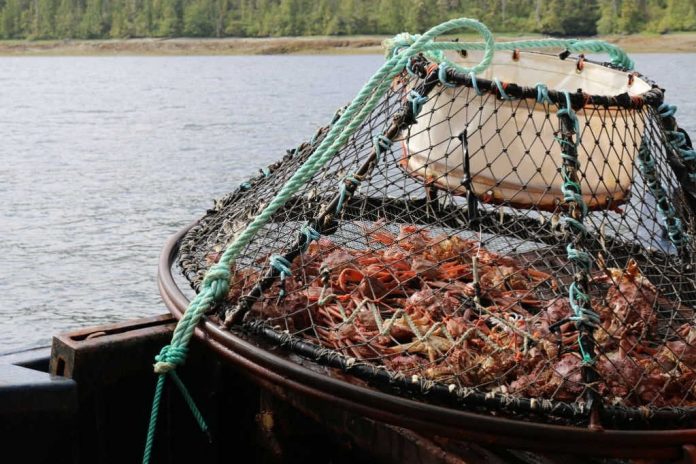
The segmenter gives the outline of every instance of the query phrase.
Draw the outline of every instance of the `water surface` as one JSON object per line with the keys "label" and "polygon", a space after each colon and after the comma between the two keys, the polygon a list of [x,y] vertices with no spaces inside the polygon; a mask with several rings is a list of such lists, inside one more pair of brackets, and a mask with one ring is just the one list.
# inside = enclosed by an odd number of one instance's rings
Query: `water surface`
{"label": "water surface", "polygon": [[[314,133],[315,129],[329,121],[337,108],[348,102],[384,59],[380,56],[161,57],[34,57],[0,58],[0,239],[3,263],[0,267],[0,352],[49,343],[51,335],[74,328],[158,314],[166,311],[159,298],[155,278],[158,255],[167,237],[202,214],[219,197]],[[679,105],[678,120],[684,128],[696,134],[696,97],[691,80],[696,68],[696,54],[633,55],[638,69],[668,89],[667,101]]]}

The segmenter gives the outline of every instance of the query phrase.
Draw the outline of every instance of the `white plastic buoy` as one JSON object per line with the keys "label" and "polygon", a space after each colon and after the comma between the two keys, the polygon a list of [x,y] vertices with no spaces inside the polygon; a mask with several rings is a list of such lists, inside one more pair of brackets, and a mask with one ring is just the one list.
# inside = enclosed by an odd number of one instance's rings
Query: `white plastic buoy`
{"label": "white plastic buoy", "polygon": [[[465,131],[472,191],[481,201],[546,210],[554,209],[562,197],[560,168],[562,161],[558,138],[559,122],[555,114],[558,107],[529,100],[501,100],[490,94],[479,97],[473,88],[444,88],[442,93],[426,102],[415,125],[404,135],[401,165],[410,174],[457,195],[465,195],[464,179],[465,153],[457,137]],[[633,161],[641,142],[644,124],[639,111],[616,108],[601,108],[591,105],[576,111],[580,128],[578,152],[583,198],[590,209],[605,209],[625,202],[630,192],[634,166]],[[627,92],[632,96],[643,94],[651,89],[651,85],[636,75],[629,80],[629,73],[588,62],[579,67],[576,59],[561,60],[558,56],[531,52],[497,52],[490,68],[476,77],[532,87],[539,83],[545,84],[549,90],[576,92],[580,89],[586,94],[615,96]],[[451,61],[469,67],[481,60],[481,53],[470,52],[465,59],[454,53],[447,55]]]}

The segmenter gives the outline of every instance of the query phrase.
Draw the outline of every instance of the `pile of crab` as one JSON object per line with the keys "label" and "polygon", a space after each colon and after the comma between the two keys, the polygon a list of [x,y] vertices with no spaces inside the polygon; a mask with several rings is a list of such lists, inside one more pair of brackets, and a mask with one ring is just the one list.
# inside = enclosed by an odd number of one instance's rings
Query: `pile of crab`
{"label": "pile of crab", "polygon": [[[583,384],[578,334],[564,286],[554,274],[535,268],[520,257],[504,256],[482,247],[479,241],[453,236],[434,236],[414,226],[402,226],[398,235],[377,227],[364,232],[370,247],[358,250],[342,247],[325,237],[311,244],[307,251],[292,263],[291,274],[279,280],[253,305],[251,315],[322,346],[342,352],[357,361],[381,364],[394,372],[488,392],[565,401],[580,401],[588,387],[596,390],[608,403],[629,406],[687,406],[696,404],[696,325],[684,321],[693,319],[693,310],[666,300],[641,273],[636,261],[629,261],[625,269],[601,267],[591,278],[591,305],[600,320],[593,332],[596,354],[593,367],[601,379],[592,385]],[[228,298],[234,303],[261,278],[257,271],[240,270],[233,275]],[[664,322],[660,312],[670,314]]]}

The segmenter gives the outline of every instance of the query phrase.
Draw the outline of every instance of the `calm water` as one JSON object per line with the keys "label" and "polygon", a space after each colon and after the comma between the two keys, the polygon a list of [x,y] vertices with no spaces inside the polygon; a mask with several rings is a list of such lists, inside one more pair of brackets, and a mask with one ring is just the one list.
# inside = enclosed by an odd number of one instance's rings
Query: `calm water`
{"label": "calm water", "polygon": [[[155,281],[158,254],[167,237],[200,215],[219,197],[311,135],[331,118],[336,108],[346,103],[383,61],[381,56],[276,57],[129,57],[0,58],[0,242],[2,249],[0,268],[0,352],[49,343],[52,334],[78,327],[164,313]],[[634,55],[638,69],[668,89],[667,100],[679,106],[678,118],[683,127],[696,134],[696,93],[693,89],[696,54],[670,54],[662,55]]]}

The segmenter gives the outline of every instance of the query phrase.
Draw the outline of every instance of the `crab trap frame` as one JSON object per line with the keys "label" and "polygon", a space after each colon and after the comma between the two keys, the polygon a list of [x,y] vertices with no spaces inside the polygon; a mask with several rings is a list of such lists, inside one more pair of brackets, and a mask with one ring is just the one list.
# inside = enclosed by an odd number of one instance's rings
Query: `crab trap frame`
{"label": "crab trap frame", "polygon": [[[663,88],[632,70],[632,61],[615,46],[594,41],[545,41],[496,44],[480,22],[453,19],[421,36],[399,35],[389,44],[389,60],[350,104],[306,142],[217,202],[205,216],[168,246],[161,267],[161,288],[181,327],[158,359],[158,373],[170,373],[180,361],[198,320],[205,315],[204,335],[214,347],[249,368],[312,395],[335,398],[373,417],[448,436],[482,436],[515,445],[632,456],[676,456],[679,446],[694,442],[696,414],[696,285],[693,252],[696,156],[687,134],[677,126],[674,107],[665,103]],[[476,28],[485,38],[483,45],[433,40],[437,35],[461,26]],[[188,307],[168,274],[175,252],[184,275],[198,293]],[[612,62],[600,64],[569,52],[608,51]],[[524,50],[542,46],[566,48],[560,56]],[[574,442],[547,440],[550,435],[572,434]]]}

